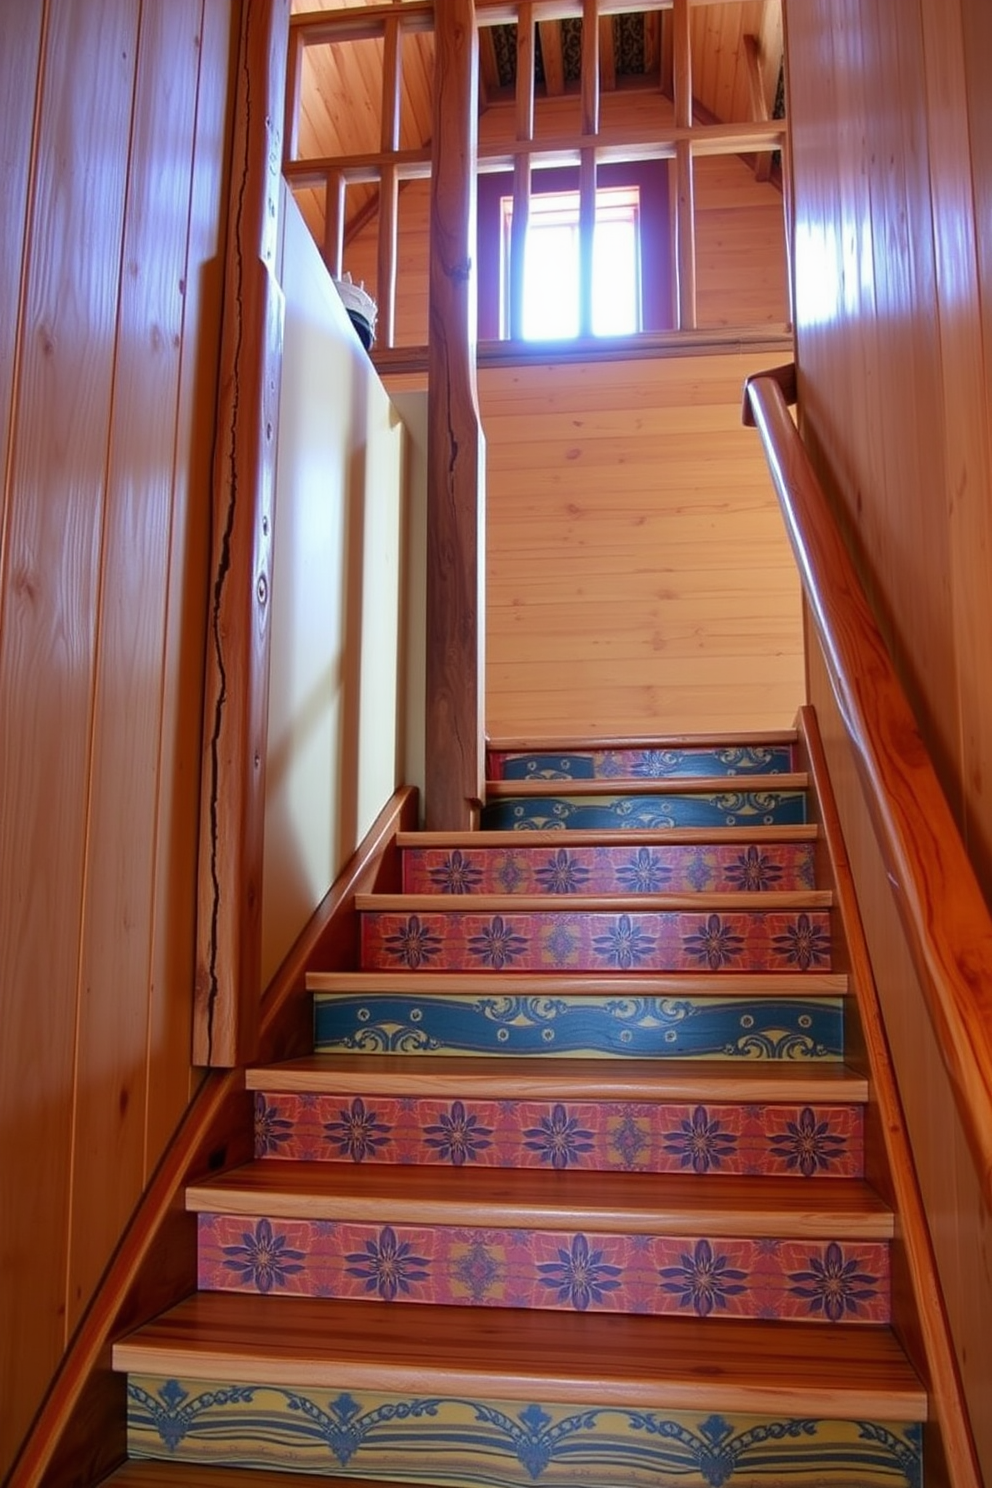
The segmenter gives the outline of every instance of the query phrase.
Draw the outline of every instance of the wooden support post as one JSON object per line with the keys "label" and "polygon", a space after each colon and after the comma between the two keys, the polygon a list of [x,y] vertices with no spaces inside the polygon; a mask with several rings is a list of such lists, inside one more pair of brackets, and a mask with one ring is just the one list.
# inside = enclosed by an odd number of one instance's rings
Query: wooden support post
{"label": "wooden support post", "polygon": [[477,159],[477,33],[474,0],[436,0],[435,88],[432,145],[429,342],[426,719],[425,814],[430,829],[465,829],[477,824],[483,788],[484,644],[484,449],[476,389],[475,179]]}
{"label": "wooden support post", "polygon": [[[695,240],[693,166],[691,143],[686,137],[677,142],[675,167],[676,171],[674,239],[677,293],[677,328],[682,331],[696,328]],[[674,0],[672,20],[673,40],[673,83],[675,124],[677,129],[691,129],[693,120],[690,19],[689,0]]]}
{"label": "wooden support post", "polygon": [[[593,145],[582,148],[580,157],[579,190],[580,304],[579,330],[581,336],[591,336],[593,331],[593,263],[596,209],[596,153]],[[599,131],[600,80],[599,71],[600,32],[597,0],[583,0],[582,50],[581,59],[581,97],[582,133],[584,137],[595,137]]]}
{"label": "wooden support post", "polygon": [[299,115],[302,90],[302,78],[304,47],[303,35],[300,30],[291,28],[288,43],[287,78],[284,112],[284,137],[283,144],[285,161],[297,160],[299,149]]}
{"label": "wooden support post", "polygon": [[[525,271],[525,250],[530,211],[531,167],[529,154],[519,153],[515,159],[509,283],[510,334],[512,339],[522,339]],[[516,113],[516,139],[522,142],[532,142],[534,130],[534,86],[535,30],[531,0],[523,0],[519,8],[517,30]]]}
{"label": "wooden support post", "polygon": [[343,273],[343,259],[346,193],[346,179],[341,171],[328,172],[325,187],[325,213],[323,255],[325,264],[332,277],[340,279]]}
{"label": "wooden support post", "polygon": [[[377,250],[377,272],[378,338],[385,348],[394,346],[398,229],[398,178],[395,163],[383,165],[380,175]],[[387,17],[384,24],[384,48],[380,147],[383,154],[394,152],[399,149],[402,52],[402,35],[400,18],[398,14]]]}
{"label": "wooden support post", "polygon": [[262,858],[269,657],[269,598],[276,441],[283,330],[283,299],[275,276],[290,0],[259,0],[244,8],[235,114],[213,494],[211,573],[205,682],[198,874],[197,956],[193,1027],[193,1063],[226,1067],[251,1060],[256,1051],[260,995]]}

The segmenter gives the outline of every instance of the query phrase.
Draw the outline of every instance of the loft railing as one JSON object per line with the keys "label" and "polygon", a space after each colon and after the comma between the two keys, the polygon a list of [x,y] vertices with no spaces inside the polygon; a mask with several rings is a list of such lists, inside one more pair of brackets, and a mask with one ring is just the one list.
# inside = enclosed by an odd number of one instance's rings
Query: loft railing
{"label": "loft railing", "polygon": [[922,988],[986,1202],[992,1202],[992,921],[975,874],[852,561],[787,405],[796,398],[794,366],[747,380],[743,419],[759,429],[834,693],[859,775],[867,808],[894,895],[907,945]]}
{"label": "loft railing", "polygon": [[[523,244],[529,221],[532,171],[541,167],[578,167],[579,177],[581,335],[592,334],[592,241],[598,166],[638,160],[672,160],[672,260],[674,267],[673,321],[676,332],[694,331],[697,325],[694,160],[703,155],[755,154],[758,179],[768,177],[772,152],[786,148],[784,119],[771,120],[762,85],[757,38],[746,36],[743,55],[750,86],[752,120],[730,124],[700,122],[693,104],[690,12],[693,0],[475,0],[475,21],[484,38],[494,26],[508,24],[518,28],[513,140],[481,143],[473,170],[512,173],[513,214],[509,278],[510,338],[521,336]],[[294,15],[290,23],[284,173],[294,190],[317,189],[324,197],[323,255],[333,277],[341,278],[344,266],[347,192],[352,188],[372,188],[367,205],[377,217],[377,346],[387,352],[395,346],[395,300],[398,266],[398,192],[403,182],[430,177],[436,153],[429,144],[400,148],[399,111],[405,38],[435,29],[434,0],[396,0],[392,3]],[[381,42],[382,58],[379,141],[376,149],[327,157],[301,158],[299,147],[304,55],[308,48],[367,41]],[[613,15],[633,12],[670,13],[672,119],[651,128],[601,128],[602,75],[608,67],[607,27]],[[535,138],[535,40],[554,21],[582,17],[580,128],[557,138]]]}

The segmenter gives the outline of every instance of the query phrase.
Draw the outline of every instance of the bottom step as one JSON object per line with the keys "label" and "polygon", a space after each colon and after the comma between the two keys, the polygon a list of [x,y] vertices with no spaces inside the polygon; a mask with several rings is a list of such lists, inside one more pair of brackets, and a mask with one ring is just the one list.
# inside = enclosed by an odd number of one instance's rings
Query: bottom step
{"label": "bottom step", "polygon": [[114,1347],[114,1367],[128,1370],[130,1455],[400,1482],[482,1488],[762,1488],[788,1484],[824,1488],[919,1488],[925,1394],[889,1331],[858,1329],[858,1337],[806,1325],[748,1323],[581,1315],[547,1321],[547,1315],[512,1311],[481,1318],[474,1308],[434,1308],[429,1333],[421,1309],[396,1303],[365,1307],[334,1301],[198,1294]]}

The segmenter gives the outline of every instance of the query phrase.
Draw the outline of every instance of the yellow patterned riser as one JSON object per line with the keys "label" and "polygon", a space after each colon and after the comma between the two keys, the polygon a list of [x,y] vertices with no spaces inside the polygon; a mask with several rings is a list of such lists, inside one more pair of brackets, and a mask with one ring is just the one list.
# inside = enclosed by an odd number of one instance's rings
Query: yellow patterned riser
{"label": "yellow patterned riser", "polygon": [[297,1471],[331,1477],[344,1475],[465,1488],[742,1488],[921,1488],[921,1430],[916,1424],[750,1416],[476,1400],[443,1396],[395,1396],[284,1386],[227,1384],[131,1376],[128,1383],[130,1456]]}

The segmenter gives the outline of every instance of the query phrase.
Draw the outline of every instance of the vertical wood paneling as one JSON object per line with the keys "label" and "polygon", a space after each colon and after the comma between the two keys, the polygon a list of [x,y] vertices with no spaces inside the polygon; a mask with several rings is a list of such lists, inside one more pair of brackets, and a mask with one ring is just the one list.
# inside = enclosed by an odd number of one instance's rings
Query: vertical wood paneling
{"label": "vertical wood paneling", "polygon": [[217,297],[208,262],[215,253],[225,142],[231,0],[208,0],[209,26],[201,30],[202,0],[184,0],[162,12],[137,0],[54,0],[14,11],[4,20],[2,157],[5,191],[0,359],[3,429],[9,432],[0,612],[0,1117],[4,1151],[0,1202],[0,1471],[5,1470],[75,1321],[190,1092],[188,1042],[192,949],[190,886],[193,869],[202,651],[202,598],[190,501],[203,502],[204,457],[212,442]]}
{"label": "vertical wood paneling", "polygon": [[67,1220],[73,1157],[74,1048],[80,999],[86,995],[78,959],[87,850],[95,651],[99,600],[99,572],[126,173],[136,45],[136,10],[120,0],[96,0],[93,4],[53,7],[46,38],[36,177],[29,241],[30,254],[13,455],[0,669],[0,942],[4,950],[3,1090],[20,1089],[16,1126],[23,1138],[6,1144],[4,1217],[13,1237],[5,1277],[18,1276],[5,1309],[2,1346],[11,1353],[3,1428],[19,1435],[66,1337]]}
{"label": "vertical wood paneling", "polygon": [[802,701],[802,637],[796,572],[760,450],[739,425],[739,390],[748,371],[775,358],[714,357],[482,370],[479,384],[488,451],[487,730],[493,735],[675,732],[788,727]]}
{"label": "vertical wood paneling", "polygon": [[[181,286],[185,265],[202,0],[173,0],[168,12],[147,6],[141,17],[128,182],[100,572],[100,617],[95,686],[87,853],[103,870],[87,874],[80,955],[82,988],[76,1056],[78,1088],[68,1284],[68,1327],[73,1327],[142,1186],[144,1174],[144,1117],[157,823],[157,777],[162,713],[161,655],[168,594],[168,565],[161,560],[169,552],[182,318]],[[156,85],[162,53],[181,48],[168,88]]]}

